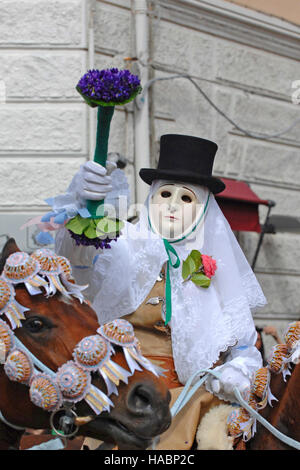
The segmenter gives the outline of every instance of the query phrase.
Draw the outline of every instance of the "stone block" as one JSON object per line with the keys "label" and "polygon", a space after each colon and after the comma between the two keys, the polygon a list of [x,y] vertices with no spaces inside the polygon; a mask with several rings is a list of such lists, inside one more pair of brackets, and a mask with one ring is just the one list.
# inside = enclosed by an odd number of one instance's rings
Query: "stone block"
{"label": "stone block", "polygon": [[[233,120],[243,129],[253,134],[263,134],[268,136],[272,136],[284,131],[296,121],[299,117],[298,107],[293,104],[262,97],[251,94],[237,93],[234,112],[232,116]],[[280,139],[289,139],[300,143],[299,125],[295,125],[291,130],[280,137]]]}
{"label": "stone block", "polygon": [[114,55],[118,53],[124,54],[124,57],[130,55],[131,36],[132,32],[131,23],[131,12],[111,5],[107,5],[101,2],[96,2],[95,27],[94,26],[95,38],[95,45],[96,49],[102,50],[110,52]]}
{"label": "stone block", "polygon": [[[218,144],[218,150],[214,164],[214,171],[218,173],[234,177],[238,176],[240,172],[244,151],[244,142],[239,138],[229,134],[233,127],[221,114],[213,110],[210,121],[209,123],[212,129],[212,139]],[[209,95],[212,100],[218,107],[221,111],[232,117],[232,111],[234,96],[232,91],[215,86],[212,93]]]}
{"label": "stone block", "polygon": [[6,87],[6,100],[47,100],[81,100],[80,96],[75,88],[80,78],[86,71],[86,58],[84,53],[80,52],[72,52],[32,51],[11,51],[7,53],[2,52],[0,66],[0,79],[5,81]]}
{"label": "stone block", "polygon": [[[279,275],[283,272],[293,272],[300,275],[300,269],[298,259],[298,254],[300,250],[300,238],[298,234],[282,233],[277,233],[275,234],[265,234],[256,263],[255,269],[259,270],[267,270],[271,272],[278,273]],[[248,260],[252,260],[255,253],[259,238],[259,234],[248,232],[241,232],[239,235],[239,241],[244,252]]]}
{"label": "stone block", "polygon": [[[289,215],[296,217],[300,217],[300,191],[295,190],[291,190],[287,187],[288,188],[282,188],[274,186],[251,183],[251,187],[256,194],[262,199],[268,200],[272,200],[276,202],[276,206],[272,209],[271,214]],[[260,220],[262,224],[264,222],[267,209],[267,206],[259,206]]]}
{"label": "stone block", "polygon": [[26,46],[30,45],[62,47],[78,47],[83,45],[84,38],[83,17],[83,0],[23,0],[18,2],[10,0],[2,0],[0,6],[1,30],[1,45],[17,45]]}
{"label": "stone block", "polygon": [[216,40],[216,77],[225,80],[236,83],[238,86],[258,88],[270,92],[276,93],[290,97],[293,90],[291,87],[293,81],[299,79],[299,65],[297,61],[260,50],[249,47],[224,40]]}
{"label": "stone block", "polygon": [[[155,127],[155,139],[159,140],[160,136],[165,133],[175,133],[193,135],[211,140],[213,127],[212,125],[213,117],[213,111],[205,99],[189,81],[183,78],[157,81],[152,84],[152,93],[154,105]],[[206,83],[201,85],[208,95],[212,95],[212,86]],[[159,78],[161,77],[166,78],[172,75],[168,73],[157,71],[155,77]]]}
{"label": "stone block", "polygon": [[212,80],[215,74],[215,48],[216,40],[213,36],[209,35],[190,29],[189,32],[189,39],[186,50],[189,60],[189,73],[194,76],[200,77],[205,79]]}
{"label": "stone block", "polygon": [[243,169],[241,176],[245,178],[255,179],[269,181],[279,183],[294,184],[299,184],[300,176],[299,154],[299,150],[293,147],[283,146],[265,142],[257,143],[248,142],[245,157]]}
{"label": "stone block", "polygon": [[0,145],[0,155],[10,152],[44,152],[51,153],[55,152],[74,153],[82,154],[86,152],[86,104],[42,105],[6,105],[0,106],[0,120],[1,124]]}
{"label": "stone block", "polygon": [[189,48],[191,41],[191,37],[190,32],[187,28],[167,22],[161,21],[159,28],[156,29],[156,33],[153,38],[153,61],[166,67],[174,70],[188,72],[190,67]]}
{"label": "stone block", "polygon": [[64,193],[67,189],[74,175],[84,161],[85,160],[80,158],[76,159],[67,158],[63,159],[51,159],[45,158],[30,158],[0,159],[1,186],[0,187],[0,207],[5,208],[13,208],[16,206],[26,209],[36,206],[45,205],[45,213],[48,207],[44,201],[45,198],[52,197]]}
{"label": "stone block", "polygon": [[287,275],[281,276],[270,274],[257,274],[257,276],[268,302],[268,303],[264,308],[257,310],[257,315],[265,315],[274,318],[278,317],[295,318],[300,318],[300,312],[299,293],[300,285],[300,277]]}

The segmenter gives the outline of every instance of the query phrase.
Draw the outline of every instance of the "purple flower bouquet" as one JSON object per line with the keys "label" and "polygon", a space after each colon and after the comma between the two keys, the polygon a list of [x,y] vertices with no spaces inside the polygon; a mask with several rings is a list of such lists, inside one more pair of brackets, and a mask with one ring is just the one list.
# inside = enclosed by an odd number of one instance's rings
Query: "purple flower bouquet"
{"label": "purple flower bouquet", "polygon": [[[79,81],[76,88],[90,107],[98,107],[96,145],[94,157],[95,162],[105,167],[107,158],[110,125],[116,105],[123,105],[133,100],[142,89],[139,78],[135,75],[131,74],[129,70],[119,70],[115,68],[103,70],[89,70]],[[110,242],[119,236],[123,224],[118,220],[112,220],[105,216],[103,208],[103,201],[87,201],[87,210],[91,217],[85,218],[78,215],[67,222],[66,227],[75,240],[77,245],[82,245],[87,246],[92,245],[98,248],[110,248]]]}

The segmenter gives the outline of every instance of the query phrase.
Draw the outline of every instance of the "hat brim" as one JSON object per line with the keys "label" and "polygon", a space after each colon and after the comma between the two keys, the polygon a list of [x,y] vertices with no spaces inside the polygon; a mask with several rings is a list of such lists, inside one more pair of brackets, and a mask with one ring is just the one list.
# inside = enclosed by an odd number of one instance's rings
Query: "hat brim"
{"label": "hat brim", "polygon": [[208,187],[213,194],[217,194],[221,192],[225,189],[225,185],[223,181],[218,178],[214,177],[204,176],[193,172],[185,171],[172,170],[154,169],[150,169],[142,168],[139,173],[140,176],[143,181],[148,184],[151,185],[154,180],[161,179],[177,181],[184,182],[188,182]]}

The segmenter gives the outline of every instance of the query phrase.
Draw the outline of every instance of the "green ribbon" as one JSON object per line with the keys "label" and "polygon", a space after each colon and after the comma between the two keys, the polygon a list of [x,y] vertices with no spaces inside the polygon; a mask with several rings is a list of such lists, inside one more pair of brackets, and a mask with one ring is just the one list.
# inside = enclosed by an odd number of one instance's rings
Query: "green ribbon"
{"label": "green ribbon", "polygon": [[[175,269],[179,267],[180,265],[180,259],[176,251],[172,245],[165,239],[163,239],[163,240],[168,257],[166,275],[165,295],[166,299],[166,315],[165,324],[166,326],[171,319],[172,309],[172,302],[170,272],[170,265]],[[173,264],[172,260],[171,255],[172,253],[176,258],[176,260]]]}

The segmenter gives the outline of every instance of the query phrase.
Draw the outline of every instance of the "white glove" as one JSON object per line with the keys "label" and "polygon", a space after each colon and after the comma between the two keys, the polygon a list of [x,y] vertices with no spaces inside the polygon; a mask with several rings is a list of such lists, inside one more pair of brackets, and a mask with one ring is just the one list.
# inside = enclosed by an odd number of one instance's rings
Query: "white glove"
{"label": "white glove", "polygon": [[[250,380],[240,371],[236,368],[228,366],[220,366],[220,368],[218,371],[220,374],[220,379],[216,379],[215,377],[211,376],[213,378],[208,378],[207,382],[207,386],[208,390],[217,395],[221,395],[225,399],[229,400],[234,399],[234,389],[236,386],[243,396],[250,388]],[[217,371],[218,368],[214,369]]]}
{"label": "white glove", "polygon": [[75,190],[77,195],[81,198],[90,200],[99,201],[104,199],[107,193],[108,193],[112,190],[111,179],[110,175],[112,171],[116,169],[117,165],[113,162],[107,162],[106,168],[97,163],[92,161],[88,161],[80,167],[80,169],[76,176],[76,186]]}

